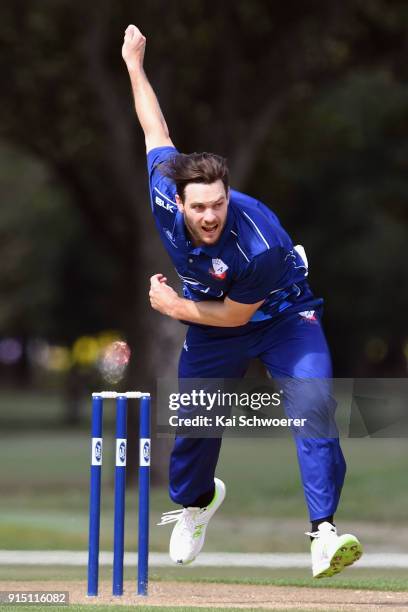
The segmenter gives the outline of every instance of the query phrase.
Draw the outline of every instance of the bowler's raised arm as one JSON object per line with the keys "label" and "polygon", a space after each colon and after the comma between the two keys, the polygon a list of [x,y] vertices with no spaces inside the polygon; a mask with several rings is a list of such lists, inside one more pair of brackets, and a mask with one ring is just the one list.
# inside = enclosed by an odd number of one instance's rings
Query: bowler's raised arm
{"label": "bowler's raised arm", "polygon": [[146,42],[146,39],[140,31],[135,25],[129,25],[125,31],[124,42],[122,48],[122,56],[127,66],[131,82],[137,116],[144,132],[147,151],[157,147],[166,146],[174,146],[169,136],[169,131],[157,98],[146,76],[143,65]]}

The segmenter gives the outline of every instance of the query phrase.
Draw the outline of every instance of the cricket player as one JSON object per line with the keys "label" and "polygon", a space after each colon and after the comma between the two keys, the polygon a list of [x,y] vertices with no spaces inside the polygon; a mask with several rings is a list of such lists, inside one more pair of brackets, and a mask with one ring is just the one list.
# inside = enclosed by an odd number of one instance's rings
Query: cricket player
{"label": "cricket player", "polygon": [[[294,436],[303,487],[311,523],[312,574],[317,578],[335,575],[362,555],[362,546],[354,535],[337,535],[334,518],[343,484],[346,468],[334,421],[334,403],[330,395],[331,360],[320,319],[322,300],[314,297],[307,283],[307,262],[303,250],[295,247],[274,213],[260,201],[231,189],[226,160],[217,155],[206,153],[180,154],[173,144],[156,96],[145,74],[143,65],[146,40],[137,27],[129,25],[125,32],[122,54],[129,73],[137,116],[145,135],[152,210],[161,239],[183,283],[183,298],[171,288],[162,273],[151,277],[150,299],[152,307],[164,315],[190,324],[179,362],[179,379],[234,379],[243,377],[252,358],[260,358],[272,377],[285,381],[286,414],[305,418],[312,423],[326,420],[334,424],[335,435]],[[170,462],[170,498],[182,508],[163,515],[162,523],[175,522],[170,542],[170,557],[178,564],[191,564],[202,548],[208,523],[225,498],[225,485],[215,474],[221,443],[221,438],[192,438],[176,436]],[[302,384],[307,379],[307,392]]]}

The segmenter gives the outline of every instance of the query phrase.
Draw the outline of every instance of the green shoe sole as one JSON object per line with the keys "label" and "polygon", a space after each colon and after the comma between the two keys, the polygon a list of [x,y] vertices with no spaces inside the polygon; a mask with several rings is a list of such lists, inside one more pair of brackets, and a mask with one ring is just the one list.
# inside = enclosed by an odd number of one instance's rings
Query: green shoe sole
{"label": "green shoe sole", "polygon": [[313,577],[318,578],[330,577],[344,570],[346,567],[351,565],[355,562],[360,559],[363,553],[362,546],[356,537],[348,534],[345,534],[339,537],[339,544],[337,549],[333,554],[330,561],[330,566],[325,570]]}

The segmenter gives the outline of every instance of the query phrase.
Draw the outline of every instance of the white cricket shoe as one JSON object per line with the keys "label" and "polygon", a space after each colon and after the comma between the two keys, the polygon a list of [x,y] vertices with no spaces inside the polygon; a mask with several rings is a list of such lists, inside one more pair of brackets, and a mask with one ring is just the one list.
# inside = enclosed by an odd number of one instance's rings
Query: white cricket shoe
{"label": "white cricket shoe", "polygon": [[175,563],[185,565],[194,561],[203,547],[207,525],[214,514],[224,500],[226,492],[225,484],[219,478],[214,478],[215,488],[214,496],[209,505],[203,508],[197,507],[189,507],[167,512],[162,515],[161,522],[157,525],[165,525],[172,522],[176,522],[171,535],[169,550],[170,557]]}
{"label": "white cricket shoe", "polygon": [[346,567],[352,564],[362,556],[362,546],[358,539],[353,535],[349,534],[338,536],[336,528],[330,522],[323,522],[318,527],[318,531],[311,533],[306,531],[306,534],[314,538],[311,544],[312,570],[314,578],[330,577],[340,572]]}

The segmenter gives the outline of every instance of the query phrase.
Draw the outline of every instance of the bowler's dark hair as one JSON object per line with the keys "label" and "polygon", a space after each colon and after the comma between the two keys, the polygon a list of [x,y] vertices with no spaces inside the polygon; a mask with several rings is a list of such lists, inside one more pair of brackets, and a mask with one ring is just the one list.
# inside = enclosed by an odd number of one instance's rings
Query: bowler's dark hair
{"label": "bowler's dark hair", "polygon": [[229,186],[229,172],[226,159],[215,154],[203,152],[204,153],[180,154],[176,154],[164,163],[160,164],[159,169],[162,174],[175,182],[178,195],[183,201],[185,196],[185,187],[190,183],[200,183],[211,184],[221,179],[227,194]]}

